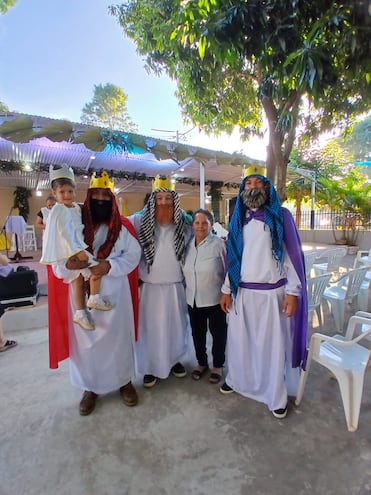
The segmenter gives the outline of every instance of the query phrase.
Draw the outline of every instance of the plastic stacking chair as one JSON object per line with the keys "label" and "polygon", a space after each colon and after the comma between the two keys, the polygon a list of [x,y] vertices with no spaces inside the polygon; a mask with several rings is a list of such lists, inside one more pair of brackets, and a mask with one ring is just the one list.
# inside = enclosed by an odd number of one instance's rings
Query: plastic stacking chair
{"label": "plastic stacking chair", "polygon": [[23,251],[28,251],[33,250],[37,251],[37,243],[35,230],[35,226],[33,225],[26,225],[26,229],[23,235],[22,241],[23,243]]}
{"label": "plastic stacking chair", "polygon": [[308,321],[310,324],[313,314],[313,312],[316,311],[318,319],[319,325],[322,326],[321,307],[322,298],[323,294],[329,283],[332,274],[325,274],[317,277],[314,277],[307,279],[307,286],[308,308]]}
{"label": "plastic stacking chair", "polygon": [[327,262],[317,263],[313,263],[313,268],[316,276],[325,273],[337,272],[339,269],[341,261],[347,253],[347,247],[340,247],[336,248],[326,249],[317,259],[327,259]]}
{"label": "plastic stacking chair", "polygon": [[309,252],[304,252],[304,259],[305,265],[306,277],[309,278],[313,265],[313,264],[315,260],[318,256],[318,252],[314,251],[307,251]]}
{"label": "plastic stacking chair", "polygon": [[[371,268],[368,266],[368,270],[362,283],[358,295],[358,309],[367,312],[368,310],[369,291],[371,287]],[[371,257],[371,249],[366,251],[360,250],[358,251],[355,258],[353,267],[356,268],[361,266],[365,266],[358,260],[363,256]]]}
{"label": "plastic stacking chair", "polygon": [[[364,318],[368,319],[368,322],[366,323],[357,324],[356,326],[348,326],[345,337],[346,340],[350,340],[355,336],[353,335],[366,334],[370,329],[371,331],[371,313],[362,311],[357,311],[355,315]],[[365,337],[371,344],[371,335],[366,335]],[[370,344],[368,347],[370,348]]]}
{"label": "plastic stacking chair", "polygon": [[[318,333],[313,334],[310,341],[306,370],[301,373],[295,404],[299,406],[302,399],[306,382],[311,364],[313,360],[330,370],[338,382],[342,399],[348,431],[352,432],[357,431],[363,390],[364,377],[371,354],[371,351],[358,343],[364,338],[371,336],[371,329],[351,340],[348,340],[344,337],[340,335],[329,336]],[[360,324],[367,323],[370,319],[355,315],[350,318],[348,326],[349,334],[353,332],[352,328]]]}
{"label": "plastic stacking chair", "polygon": [[367,267],[363,268],[360,268],[351,270],[342,276],[334,283],[329,287],[326,288],[322,297],[329,302],[331,308],[331,312],[334,318],[336,331],[342,332],[344,324],[345,303],[352,304],[354,299],[358,297],[359,290],[367,271]]}

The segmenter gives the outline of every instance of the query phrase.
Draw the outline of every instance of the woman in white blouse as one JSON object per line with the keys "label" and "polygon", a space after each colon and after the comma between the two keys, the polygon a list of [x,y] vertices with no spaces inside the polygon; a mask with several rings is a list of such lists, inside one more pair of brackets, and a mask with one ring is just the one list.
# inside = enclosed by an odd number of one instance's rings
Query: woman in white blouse
{"label": "woman in white blouse", "polygon": [[211,231],[213,223],[212,214],[207,210],[199,209],[193,213],[193,225],[194,237],[188,245],[185,262],[183,269],[186,283],[186,295],[195,351],[198,364],[191,375],[194,380],[199,380],[209,369],[206,342],[206,338],[208,327],[212,336],[212,351],[213,365],[209,378],[209,383],[219,383],[222,376],[222,369],[225,359],[225,351],[227,330],[226,317],[219,304],[221,294],[220,290],[224,280],[225,272],[225,262],[226,250],[225,241],[215,235]]}

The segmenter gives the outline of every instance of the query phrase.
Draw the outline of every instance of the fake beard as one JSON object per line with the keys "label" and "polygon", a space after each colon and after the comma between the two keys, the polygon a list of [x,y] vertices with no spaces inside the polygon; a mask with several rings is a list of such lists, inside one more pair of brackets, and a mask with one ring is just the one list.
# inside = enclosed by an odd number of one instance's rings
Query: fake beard
{"label": "fake beard", "polygon": [[111,200],[104,200],[90,199],[90,206],[93,223],[94,224],[108,223],[110,219],[112,212],[112,204]]}
{"label": "fake beard", "polygon": [[261,207],[267,202],[268,196],[265,188],[254,188],[248,190],[246,189],[241,192],[241,198],[245,206],[249,209],[256,209]]}
{"label": "fake beard", "polygon": [[174,217],[174,209],[172,205],[156,205],[155,213],[156,219],[156,221],[160,224],[166,225],[172,222]]}

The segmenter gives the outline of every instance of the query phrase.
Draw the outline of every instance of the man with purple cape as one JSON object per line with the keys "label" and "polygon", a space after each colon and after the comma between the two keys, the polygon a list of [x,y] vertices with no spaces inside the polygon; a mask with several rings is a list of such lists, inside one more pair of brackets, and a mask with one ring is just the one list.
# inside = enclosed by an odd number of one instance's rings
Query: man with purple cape
{"label": "man with purple cape", "polygon": [[221,307],[228,315],[228,326],[227,349],[228,371],[225,382],[219,389],[224,394],[235,392],[265,404],[276,418],[283,418],[287,415],[288,397],[296,394],[300,370],[305,365],[307,337],[307,302],[305,269],[302,248],[293,218],[289,211],[282,207],[273,184],[266,178],[262,167],[252,166],[245,171],[230,224],[227,245],[227,274],[222,288]]}

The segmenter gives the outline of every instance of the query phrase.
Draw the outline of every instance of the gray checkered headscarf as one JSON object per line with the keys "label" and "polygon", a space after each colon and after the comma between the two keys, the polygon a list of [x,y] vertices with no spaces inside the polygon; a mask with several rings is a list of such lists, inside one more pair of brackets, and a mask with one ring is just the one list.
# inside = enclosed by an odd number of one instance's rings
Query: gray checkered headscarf
{"label": "gray checkered headscarf", "polygon": [[156,192],[169,192],[173,195],[174,215],[174,223],[176,227],[174,235],[174,247],[177,259],[184,264],[185,244],[184,230],[186,219],[180,207],[179,195],[174,191],[170,191],[165,188],[159,188],[152,192],[142,212],[142,221],[138,237],[140,243],[143,249],[146,262],[149,270],[153,262],[155,254],[155,244],[154,240],[155,222],[155,214]]}

